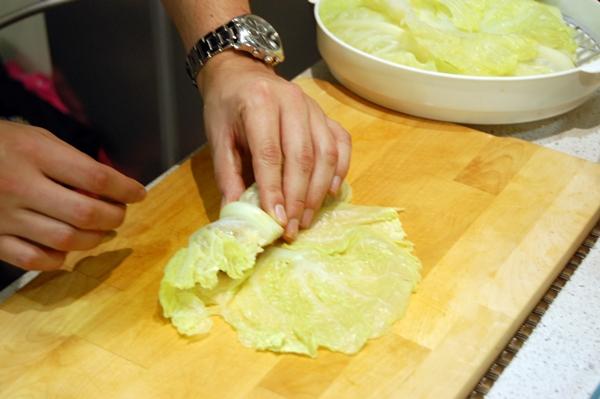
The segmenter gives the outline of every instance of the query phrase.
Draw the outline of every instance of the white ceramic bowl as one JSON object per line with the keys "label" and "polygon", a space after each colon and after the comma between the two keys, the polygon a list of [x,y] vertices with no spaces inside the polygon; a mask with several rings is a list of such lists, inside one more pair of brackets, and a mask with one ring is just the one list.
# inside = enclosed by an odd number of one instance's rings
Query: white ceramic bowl
{"label": "white ceramic bowl", "polygon": [[[426,118],[463,123],[484,124],[507,124],[539,120],[561,114],[573,109],[586,101],[600,86],[600,61],[559,73],[521,77],[482,77],[458,75],[427,71],[382,60],[350,46],[333,35],[324,25],[319,15],[320,1],[316,1],[315,9],[318,47],[322,57],[337,80],[360,96],[391,109]],[[600,3],[596,0],[559,0],[544,2],[557,6],[572,20],[600,44]]]}

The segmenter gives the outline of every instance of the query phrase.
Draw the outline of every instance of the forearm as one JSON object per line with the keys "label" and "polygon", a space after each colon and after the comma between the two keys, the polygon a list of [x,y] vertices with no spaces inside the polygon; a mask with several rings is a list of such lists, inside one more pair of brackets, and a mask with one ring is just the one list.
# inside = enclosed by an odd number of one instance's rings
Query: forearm
{"label": "forearm", "polygon": [[163,4],[177,27],[185,47],[187,51],[203,36],[207,33],[217,28],[237,16],[250,12],[249,0],[162,0]]}

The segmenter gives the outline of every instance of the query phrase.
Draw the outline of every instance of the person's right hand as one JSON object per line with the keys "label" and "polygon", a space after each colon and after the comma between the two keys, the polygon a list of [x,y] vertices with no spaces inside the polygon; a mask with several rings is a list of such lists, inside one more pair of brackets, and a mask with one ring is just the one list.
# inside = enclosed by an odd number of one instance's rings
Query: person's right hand
{"label": "person's right hand", "polygon": [[[67,251],[90,249],[99,244],[108,232],[119,226],[125,218],[125,204],[142,200],[145,196],[145,189],[141,184],[98,162],[65,143],[43,129],[4,121],[0,121],[0,259],[21,268],[31,270],[49,270],[61,268]],[[96,198],[74,191],[75,189],[92,194]]]}

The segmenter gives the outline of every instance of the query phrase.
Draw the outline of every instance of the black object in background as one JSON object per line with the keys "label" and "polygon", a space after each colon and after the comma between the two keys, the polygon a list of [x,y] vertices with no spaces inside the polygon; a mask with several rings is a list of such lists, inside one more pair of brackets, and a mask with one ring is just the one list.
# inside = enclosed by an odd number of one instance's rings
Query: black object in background
{"label": "black object in background", "polygon": [[7,119],[22,119],[31,125],[44,128],[52,133],[62,140],[84,152],[92,157],[97,158],[100,147],[100,138],[98,133],[94,130],[58,110],[35,94],[26,90],[22,83],[12,79],[8,76],[0,58],[0,118]]}
{"label": "black object in background", "polygon": [[0,291],[9,285],[26,272],[21,269],[17,268],[4,262],[0,261]]}

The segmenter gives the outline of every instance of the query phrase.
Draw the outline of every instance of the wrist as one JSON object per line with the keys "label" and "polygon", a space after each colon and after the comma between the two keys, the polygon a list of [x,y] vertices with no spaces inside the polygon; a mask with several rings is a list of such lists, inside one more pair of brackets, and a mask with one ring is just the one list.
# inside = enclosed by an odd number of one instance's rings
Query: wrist
{"label": "wrist", "polygon": [[219,77],[222,73],[225,79],[230,79],[238,74],[242,73],[246,74],[250,71],[254,71],[262,73],[270,73],[275,74],[274,68],[258,59],[257,59],[246,53],[233,50],[227,50],[212,57],[203,67],[196,77],[196,81],[200,94],[204,95],[211,82],[219,80]]}
{"label": "wrist", "polygon": [[[280,37],[273,26],[257,15],[249,14],[236,17],[200,38],[188,53],[186,60],[186,70],[194,85],[198,86],[199,79],[205,85],[207,79],[198,75],[202,70],[209,69],[211,70],[203,73],[204,76],[213,76],[211,71],[220,70],[224,66],[224,62],[241,62],[247,65],[255,65],[246,57],[249,55],[270,66],[276,65],[285,59]],[[236,57],[231,53],[238,53]],[[239,53],[245,56],[240,57]]]}

